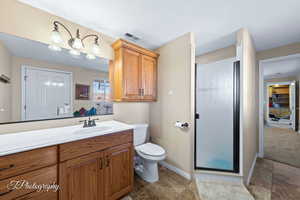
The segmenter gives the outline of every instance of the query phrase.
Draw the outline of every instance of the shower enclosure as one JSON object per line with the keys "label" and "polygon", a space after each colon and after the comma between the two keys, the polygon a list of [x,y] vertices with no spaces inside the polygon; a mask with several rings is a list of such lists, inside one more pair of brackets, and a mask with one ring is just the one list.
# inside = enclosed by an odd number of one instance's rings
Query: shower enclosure
{"label": "shower enclosure", "polygon": [[195,137],[195,169],[209,170],[230,172],[239,173],[239,149],[240,111],[240,63],[233,58],[212,63],[196,65],[196,99],[195,122],[196,126]]}

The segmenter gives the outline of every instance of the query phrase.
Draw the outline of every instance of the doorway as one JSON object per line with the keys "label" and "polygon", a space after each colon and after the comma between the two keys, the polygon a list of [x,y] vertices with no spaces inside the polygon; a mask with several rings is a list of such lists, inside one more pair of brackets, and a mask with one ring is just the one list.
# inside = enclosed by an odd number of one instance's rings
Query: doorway
{"label": "doorway", "polygon": [[260,89],[259,121],[260,119],[259,128],[260,139],[259,146],[259,156],[268,159],[289,165],[300,168],[300,161],[299,157],[300,151],[300,135],[298,130],[299,112],[299,91],[300,69],[300,55],[292,55],[288,56],[259,61],[260,79],[260,84],[259,91]]}
{"label": "doorway", "polygon": [[239,173],[239,135],[240,125],[239,121],[240,117],[240,64],[235,58],[232,58],[208,64],[197,64],[196,67],[196,116],[195,122],[196,126],[195,137],[195,169],[230,172]]}
{"label": "doorway", "polygon": [[50,69],[33,67],[29,66],[22,66],[22,108],[21,106],[22,114],[22,121],[40,120],[52,118],[51,119],[70,117],[73,115],[72,102],[71,100],[72,96],[72,73],[70,72],[59,71]]}

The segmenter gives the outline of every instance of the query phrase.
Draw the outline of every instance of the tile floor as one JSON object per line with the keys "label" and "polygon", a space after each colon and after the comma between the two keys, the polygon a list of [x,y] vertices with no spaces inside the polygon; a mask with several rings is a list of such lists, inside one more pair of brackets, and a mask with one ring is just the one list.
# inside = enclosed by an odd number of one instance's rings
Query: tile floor
{"label": "tile floor", "polygon": [[196,184],[192,181],[188,180],[173,172],[163,167],[160,167],[160,180],[155,183],[148,183],[139,178],[136,174],[135,179],[135,184],[134,191],[126,198],[129,200],[187,200],[200,200],[197,189]]}
{"label": "tile floor", "polygon": [[300,168],[293,167],[288,165],[273,161],[265,159],[258,159],[257,162],[249,188],[249,190],[255,198],[257,200],[300,200]]}
{"label": "tile floor", "polygon": [[300,168],[300,134],[292,130],[281,128],[265,127],[264,142],[264,153],[265,158],[280,162]]}

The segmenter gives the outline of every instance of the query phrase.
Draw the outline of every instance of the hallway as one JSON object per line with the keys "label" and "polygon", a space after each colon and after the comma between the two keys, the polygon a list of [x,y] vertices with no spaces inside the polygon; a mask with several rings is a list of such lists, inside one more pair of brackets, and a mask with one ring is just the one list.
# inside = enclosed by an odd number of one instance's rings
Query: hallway
{"label": "hallway", "polygon": [[276,161],[300,168],[300,134],[292,130],[282,128],[266,127],[264,129],[264,157],[268,159]]}
{"label": "hallway", "polygon": [[248,188],[256,200],[300,200],[300,168],[296,168],[291,166],[265,159],[260,159],[260,157],[257,161],[255,169],[250,184]]}

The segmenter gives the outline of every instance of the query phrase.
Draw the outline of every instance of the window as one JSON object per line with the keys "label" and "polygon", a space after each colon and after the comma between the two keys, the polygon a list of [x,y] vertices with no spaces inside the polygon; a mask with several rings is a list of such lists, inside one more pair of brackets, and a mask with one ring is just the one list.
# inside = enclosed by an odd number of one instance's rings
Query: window
{"label": "window", "polygon": [[111,101],[110,94],[110,84],[108,80],[95,80],[93,83],[93,97],[95,102],[106,101]]}

